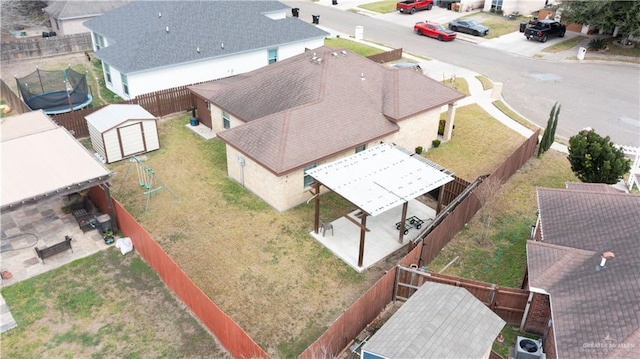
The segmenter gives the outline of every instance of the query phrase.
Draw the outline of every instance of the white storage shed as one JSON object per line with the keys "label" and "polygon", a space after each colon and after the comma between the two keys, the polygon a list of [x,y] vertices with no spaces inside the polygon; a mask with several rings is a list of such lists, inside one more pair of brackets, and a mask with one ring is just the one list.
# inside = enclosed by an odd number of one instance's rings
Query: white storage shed
{"label": "white storage shed", "polygon": [[158,119],[139,105],[131,104],[111,104],[84,117],[86,118],[93,148],[108,164],[136,155],[159,149],[159,139],[157,125]]}

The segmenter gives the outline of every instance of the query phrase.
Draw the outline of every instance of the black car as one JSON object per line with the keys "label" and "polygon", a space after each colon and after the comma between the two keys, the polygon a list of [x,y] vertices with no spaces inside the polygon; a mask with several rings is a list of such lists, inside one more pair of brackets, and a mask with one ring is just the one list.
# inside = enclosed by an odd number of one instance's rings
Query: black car
{"label": "black car", "polygon": [[448,28],[453,31],[471,34],[475,36],[484,36],[488,34],[489,28],[472,20],[462,19],[457,19],[449,22]]}

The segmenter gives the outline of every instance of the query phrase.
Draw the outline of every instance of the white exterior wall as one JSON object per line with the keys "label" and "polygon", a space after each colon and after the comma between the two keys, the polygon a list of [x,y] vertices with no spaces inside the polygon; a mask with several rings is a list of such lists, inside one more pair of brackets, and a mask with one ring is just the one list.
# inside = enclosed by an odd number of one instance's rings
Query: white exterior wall
{"label": "white exterior wall", "polygon": [[[268,50],[274,48],[266,48],[245,53],[205,61],[188,63],[170,67],[160,68],[154,70],[128,74],[127,78],[129,90],[129,96],[125,95],[123,91],[120,72],[111,65],[112,85],[107,84],[108,89],[125,99],[130,99],[143,94],[190,84],[228,77],[236,74],[249,72],[264,66],[268,65]],[[299,42],[278,47],[278,61],[303,53],[306,48],[312,49],[323,45],[324,39],[319,39]]]}
{"label": "white exterior wall", "polygon": [[96,153],[98,153],[102,158],[106,159],[105,148],[103,142],[102,135],[101,131],[100,133],[91,123],[87,122],[89,132],[92,145],[92,147]]}
{"label": "white exterior wall", "polygon": [[[544,8],[545,4],[545,0],[503,0],[502,5],[503,15],[508,15],[517,10],[521,15],[527,15],[531,14],[531,12],[539,10]],[[483,10],[489,12],[492,4],[492,0],[485,0]],[[550,4],[554,1],[549,1]]]}

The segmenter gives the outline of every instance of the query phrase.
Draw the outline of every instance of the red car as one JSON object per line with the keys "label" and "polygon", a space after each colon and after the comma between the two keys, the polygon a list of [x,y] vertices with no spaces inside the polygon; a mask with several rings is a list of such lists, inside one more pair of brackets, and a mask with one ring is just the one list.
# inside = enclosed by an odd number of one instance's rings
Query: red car
{"label": "red car", "polygon": [[431,37],[436,38],[441,41],[450,41],[456,39],[456,32],[446,29],[443,25],[433,22],[425,21],[427,22],[419,22],[414,25],[414,30],[418,35]]}

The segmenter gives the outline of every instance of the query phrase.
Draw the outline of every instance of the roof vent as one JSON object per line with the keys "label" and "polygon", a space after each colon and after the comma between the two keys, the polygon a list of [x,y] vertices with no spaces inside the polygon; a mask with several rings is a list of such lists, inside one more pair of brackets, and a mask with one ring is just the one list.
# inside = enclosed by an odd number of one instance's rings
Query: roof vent
{"label": "roof vent", "polygon": [[200,47],[197,47],[196,49],[197,53],[200,53]]}
{"label": "roof vent", "polygon": [[347,51],[346,50],[342,50],[341,53],[343,56],[347,55]]}
{"label": "roof vent", "polygon": [[162,15],[161,16],[161,12],[160,13],[159,11],[158,16],[160,19]]}
{"label": "roof vent", "polygon": [[171,32],[169,30],[169,28],[168,25],[165,29],[167,33]]}
{"label": "roof vent", "polygon": [[597,266],[596,267],[597,272],[606,268],[606,261],[611,258],[614,258],[615,256],[613,252],[609,251],[605,252],[604,252],[601,257],[601,261],[599,265]]}
{"label": "roof vent", "polygon": [[364,82],[365,78],[364,73],[361,73],[360,77],[362,81],[363,80]]}
{"label": "roof vent", "polygon": [[221,43],[221,49],[224,49],[224,43]]}
{"label": "roof vent", "polygon": [[333,57],[338,57],[339,56],[338,53],[334,52],[332,54]]}

